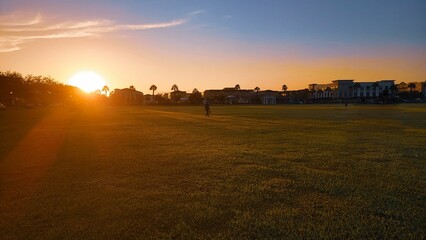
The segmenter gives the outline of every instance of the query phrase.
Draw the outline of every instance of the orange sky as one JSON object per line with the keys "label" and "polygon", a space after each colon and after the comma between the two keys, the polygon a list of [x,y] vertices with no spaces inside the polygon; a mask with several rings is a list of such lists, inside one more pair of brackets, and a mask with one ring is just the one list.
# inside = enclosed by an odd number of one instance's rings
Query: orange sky
{"label": "orange sky", "polygon": [[224,27],[220,28],[207,27],[196,17],[208,14],[208,10],[201,10],[169,17],[164,20],[137,21],[133,19],[121,22],[111,17],[99,16],[95,17],[79,16],[71,18],[58,17],[51,13],[26,11],[22,12],[0,12],[0,18],[3,22],[0,26],[0,71],[9,70],[27,74],[51,76],[61,82],[66,83],[72,75],[80,71],[94,71],[104,77],[110,89],[127,87],[133,85],[142,92],[149,93],[150,85],[155,84],[158,88],[157,92],[168,92],[173,84],[177,84],[181,90],[192,91],[193,87],[200,90],[232,87],[238,84],[244,89],[252,89],[258,85],[261,89],[280,90],[282,85],[286,84],[290,90],[307,88],[309,83],[327,83],[336,79],[355,79],[355,81],[374,81],[384,79],[394,79],[398,82],[426,81],[426,49],[423,44],[385,43],[374,41],[370,44],[360,41],[349,42],[329,40],[286,41],[262,36],[260,40],[252,36],[245,38]]}

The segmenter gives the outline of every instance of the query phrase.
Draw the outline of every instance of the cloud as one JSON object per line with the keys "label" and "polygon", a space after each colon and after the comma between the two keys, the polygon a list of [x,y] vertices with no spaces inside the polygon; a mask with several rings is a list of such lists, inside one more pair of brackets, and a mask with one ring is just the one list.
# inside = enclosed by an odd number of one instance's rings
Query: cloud
{"label": "cloud", "polygon": [[205,12],[207,10],[201,9],[199,10],[197,10],[190,13],[188,15],[192,16],[200,14]]}
{"label": "cloud", "polygon": [[42,17],[40,13],[36,14],[37,15],[28,19],[27,20],[28,16],[24,13],[18,12],[14,12],[9,14],[1,16],[0,14],[0,26],[28,26],[37,24],[41,22],[42,22]]}
{"label": "cloud", "polygon": [[150,24],[132,25],[124,25],[118,26],[123,29],[138,30],[143,30],[161,28],[165,28],[177,26],[185,23],[187,21],[183,19],[179,19],[170,22],[160,23]]}
{"label": "cloud", "polygon": [[40,13],[32,17],[24,16],[24,14],[18,13],[13,13],[8,15],[0,16],[0,53],[17,51],[21,49],[21,45],[29,42],[41,39],[75,38],[99,36],[103,34],[119,31],[134,30],[146,30],[175,27],[183,24],[188,20],[182,19],[178,19],[166,22],[143,24],[118,24],[113,21],[105,19],[81,21],[72,21],[58,22],[54,23],[50,20],[46,21]]}

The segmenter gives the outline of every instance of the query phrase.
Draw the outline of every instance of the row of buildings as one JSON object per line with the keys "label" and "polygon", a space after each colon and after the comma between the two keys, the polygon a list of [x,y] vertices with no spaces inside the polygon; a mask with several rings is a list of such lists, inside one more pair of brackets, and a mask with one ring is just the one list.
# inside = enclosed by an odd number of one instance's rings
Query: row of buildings
{"label": "row of buildings", "polygon": [[[141,92],[134,89],[127,88],[123,89],[115,89],[110,98],[118,103],[140,104],[163,103],[187,103],[192,102],[199,103],[204,99],[216,104],[263,104],[308,103],[368,102],[394,102],[399,101],[403,98],[418,99],[426,99],[426,81],[422,82],[416,82],[395,84],[395,80],[381,80],[373,82],[356,82],[353,80],[335,80],[330,83],[322,84],[309,84],[308,88],[299,90],[279,91],[269,90],[261,91],[257,88],[255,89],[242,89],[234,87],[230,87],[221,89],[214,89],[206,90],[202,93],[196,92],[189,93],[177,90],[166,94],[153,96],[149,94],[145,95]],[[199,94],[196,98],[194,94]]]}

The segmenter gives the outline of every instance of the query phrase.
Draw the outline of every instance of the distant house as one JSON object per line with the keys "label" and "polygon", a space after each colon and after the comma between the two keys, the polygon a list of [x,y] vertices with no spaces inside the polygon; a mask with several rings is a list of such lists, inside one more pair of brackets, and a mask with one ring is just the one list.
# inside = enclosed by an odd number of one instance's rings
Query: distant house
{"label": "distant house", "polygon": [[189,94],[185,91],[181,91],[177,90],[177,91],[170,92],[169,96],[172,101],[176,103],[187,103],[188,101]]}
{"label": "distant house", "polygon": [[134,89],[126,88],[122,89],[114,89],[114,90],[110,95],[110,97],[113,103],[119,104],[132,105],[139,105],[144,103],[144,97],[143,93]]}
{"label": "distant house", "polygon": [[260,101],[259,103],[266,105],[273,105],[281,103],[284,103],[283,99],[284,99],[282,92],[270,90],[266,90],[264,91],[260,91],[253,94],[254,96],[258,96],[258,98]]}
{"label": "distant house", "polygon": [[261,91],[257,91],[250,89],[241,89],[237,90],[234,88],[225,88],[221,90],[216,89],[212,90],[204,90],[204,99],[214,103],[235,104],[265,104],[269,105],[286,103],[284,98],[283,92],[279,91],[267,90]]}
{"label": "distant house", "polygon": [[145,94],[144,97],[144,104],[156,104],[159,102],[156,100],[156,96],[155,96],[151,94]]}
{"label": "distant house", "polygon": [[277,97],[274,95],[266,94],[262,96],[261,95],[262,104],[269,105],[273,105],[277,104]]}

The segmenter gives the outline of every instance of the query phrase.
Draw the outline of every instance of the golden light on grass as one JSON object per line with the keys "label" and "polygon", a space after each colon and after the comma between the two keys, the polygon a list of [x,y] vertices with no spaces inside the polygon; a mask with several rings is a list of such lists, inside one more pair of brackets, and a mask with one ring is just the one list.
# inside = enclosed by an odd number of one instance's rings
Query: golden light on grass
{"label": "golden light on grass", "polygon": [[103,86],[107,85],[103,77],[97,73],[92,71],[82,71],[75,74],[69,79],[68,84],[79,88],[84,91],[88,93],[93,92],[97,90],[102,90]]}

